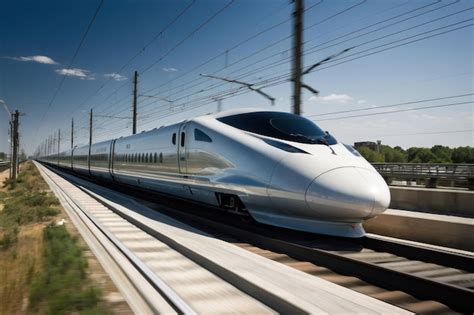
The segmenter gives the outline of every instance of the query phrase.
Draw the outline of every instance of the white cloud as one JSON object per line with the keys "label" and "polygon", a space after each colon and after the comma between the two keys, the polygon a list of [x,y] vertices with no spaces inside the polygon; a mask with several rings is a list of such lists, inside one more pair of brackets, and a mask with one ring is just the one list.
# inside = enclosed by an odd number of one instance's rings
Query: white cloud
{"label": "white cloud", "polygon": [[54,65],[57,64],[59,64],[52,59],[52,58],[45,56],[39,55],[35,55],[37,56],[27,56],[13,57],[9,57],[14,60],[26,62],[30,61],[39,63],[44,64]]}
{"label": "white cloud", "polygon": [[70,76],[73,77],[77,77],[83,80],[94,80],[95,78],[96,77],[87,70],[76,68],[66,69],[62,68],[64,69],[57,69],[54,71],[60,75]]}
{"label": "white cloud", "polygon": [[367,101],[363,99],[359,100],[358,99],[357,104],[359,104],[359,105],[367,103]]}
{"label": "white cloud", "polygon": [[333,102],[346,103],[354,100],[352,97],[346,94],[334,94],[334,93],[329,95],[320,97],[314,96],[312,96],[308,99],[311,101],[319,101],[317,100],[324,102]]}
{"label": "white cloud", "polygon": [[127,80],[127,77],[121,75],[117,73],[107,73],[109,74],[104,74],[105,77],[111,78],[116,81],[120,81]]}
{"label": "white cloud", "polygon": [[178,71],[178,69],[171,67],[167,67],[169,68],[162,68],[163,71],[168,72],[174,72]]}

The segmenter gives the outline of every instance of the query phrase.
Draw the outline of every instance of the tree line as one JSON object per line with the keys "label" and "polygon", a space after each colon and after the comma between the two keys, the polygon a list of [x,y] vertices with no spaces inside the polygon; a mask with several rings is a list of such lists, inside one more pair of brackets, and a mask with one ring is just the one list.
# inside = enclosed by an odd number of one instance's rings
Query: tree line
{"label": "tree line", "polygon": [[357,149],[362,156],[370,162],[403,163],[474,163],[474,147],[468,146],[452,148],[440,145],[436,145],[430,148],[412,147],[406,150],[405,150],[399,146],[391,147],[387,145],[380,145],[380,153],[368,147],[358,147]]}

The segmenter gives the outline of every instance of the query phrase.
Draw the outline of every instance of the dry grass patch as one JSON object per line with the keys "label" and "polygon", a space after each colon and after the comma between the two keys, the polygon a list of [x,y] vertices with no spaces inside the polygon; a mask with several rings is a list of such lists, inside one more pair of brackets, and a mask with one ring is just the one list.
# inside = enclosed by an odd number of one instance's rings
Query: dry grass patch
{"label": "dry grass patch", "polygon": [[84,249],[78,242],[77,236],[71,236],[64,225],[59,226],[54,224],[57,219],[63,217],[59,203],[55,196],[50,192],[48,186],[33,163],[28,161],[23,167],[16,181],[5,180],[4,185],[0,190],[0,204],[2,208],[0,215],[0,314],[68,314],[72,313],[95,314],[104,314],[111,313],[102,305],[102,293],[87,276],[88,263],[84,255]]}

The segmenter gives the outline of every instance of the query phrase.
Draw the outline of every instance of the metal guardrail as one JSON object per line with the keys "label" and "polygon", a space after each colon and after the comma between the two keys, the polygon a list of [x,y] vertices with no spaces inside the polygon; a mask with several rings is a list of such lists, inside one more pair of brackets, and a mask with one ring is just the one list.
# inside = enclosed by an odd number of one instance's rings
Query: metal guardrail
{"label": "metal guardrail", "polygon": [[474,164],[449,164],[427,163],[372,163],[375,169],[388,181],[395,179],[404,180],[422,180],[426,181],[428,187],[436,187],[438,180],[446,180],[459,183],[463,186],[471,187],[474,183]]}
{"label": "metal guardrail", "polygon": [[448,164],[416,163],[373,163],[373,165],[382,175],[386,175],[393,178],[417,179],[438,178],[458,180],[474,178],[474,164]]}

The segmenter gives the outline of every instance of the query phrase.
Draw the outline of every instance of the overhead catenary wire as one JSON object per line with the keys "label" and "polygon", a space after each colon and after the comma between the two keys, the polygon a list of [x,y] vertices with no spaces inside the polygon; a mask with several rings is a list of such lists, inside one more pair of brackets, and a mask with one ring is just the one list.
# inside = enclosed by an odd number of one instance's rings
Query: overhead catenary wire
{"label": "overhead catenary wire", "polygon": [[[263,34],[273,29],[286,23],[292,19],[290,18],[283,21],[273,25],[248,37],[242,41],[239,42],[233,46],[218,54],[210,58],[204,62],[196,66],[189,71],[173,79],[168,81],[167,84],[186,75],[199,68],[211,62],[224,55],[225,53],[237,48],[253,39],[258,37]],[[309,10],[322,2],[324,0],[321,0],[310,6],[305,10]],[[143,94],[147,94],[152,90],[146,90]],[[124,85],[118,88],[121,89]]]}
{"label": "overhead catenary wire", "polygon": [[[382,21],[373,24],[352,32],[348,34],[351,34],[359,31],[379,24],[393,19],[402,16],[419,10],[433,5],[439,3],[439,1],[434,2],[427,5],[421,6],[398,15]],[[355,5],[351,6],[328,17],[318,22],[304,28],[305,31],[315,26],[327,21],[360,5],[365,2],[360,2]],[[229,67],[242,61],[281,42],[292,37],[289,35],[268,45],[249,55],[238,60],[230,65]],[[292,49],[285,49],[274,54],[270,56],[270,58],[291,50]],[[186,84],[182,84],[173,88],[174,89],[183,89]],[[211,73],[211,74],[215,74],[227,67],[225,67]],[[264,58],[260,60],[264,61],[267,60],[269,57]],[[245,67],[248,67],[256,64],[255,62]],[[337,38],[337,39],[349,35],[347,34]],[[164,86],[162,85],[158,86],[157,88]],[[313,7],[320,3],[316,3]],[[234,70],[231,74],[235,73]],[[198,83],[193,86],[199,85]],[[194,80],[188,83],[194,82]],[[311,8],[305,10],[309,10]],[[188,74],[189,72],[185,73]],[[166,85],[167,83],[163,84]]]}
{"label": "overhead catenary wire", "polygon": [[[361,5],[367,1],[363,0],[355,4],[333,14],[316,23],[315,23],[310,26],[304,28],[304,30],[307,30],[318,25],[328,21]],[[290,39],[293,35],[288,35],[283,38],[271,43],[260,49],[257,52],[263,51],[285,40]],[[212,75],[217,73],[220,71],[225,69],[246,59],[248,59],[244,57],[233,63],[216,71],[209,73]],[[263,31],[265,32],[290,21],[292,19],[290,18],[282,22],[278,23],[271,27]],[[231,48],[234,49],[253,38],[258,36],[251,36],[251,37],[243,41]],[[323,1],[320,1],[305,9],[305,12],[313,8],[321,3]],[[148,90],[147,93],[158,88],[169,83],[165,83],[155,88]],[[188,73],[192,72],[204,64],[202,64],[194,68],[187,72]],[[214,57],[221,56],[226,52],[224,52]],[[248,56],[256,55],[254,52]],[[262,32],[255,34],[257,35],[261,35]],[[182,84],[179,88],[183,88]]]}
{"label": "overhead catenary wire", "polygon": [[[462,29],[468,27],[472,26],[473,24],[463,26],[438,33],[413,40],[409,42],[399,44],[373,52],[347,60],[336,63],[338,65],[368,56],[385,51],[399,47],[405,45],[423,40],[448,33],[454,31]],[[287,82],[289,75],[285,73],[284,75],[278,76],[272,79],[273,82],[268,82],[267,85],[262,86],[262,88],[281,84]],[[313,71],[319,71],[323,70],[327,68],[333,67],[336,65],[329,65],[322,68],[316,69]],[[334,62],[338,62],[337,58]],[[410,36],[411,39],[414,36]],[[394,42],[399,42],[399,40]],[[254,84],[257,86],[259,84]],[[403,41],[404,39],[400,40]],[[459,23],[454,23],[457,24]]]}
{"label": "overhead catenary wire", "polygon": [[[170,80],[160,85],[155,88],[150,89],[145,92],[147,94],[151,92],[151,91],[169,84],[191,73],[205,65],[206,65],[233,50],[268,32],[291,21],[291,17],[272,25],[256,33],[249,36],[230,47],[227,48],[220,53],[195,66],[186,72],[177,77]],[[310,10],[319,5],[324,1],[320,0],[305,9],[305,12]],[[284,38],[287,39],[292,36],[288,36]]]}
{"label": "overhead catenary wire", "polygon": [[[166,52],[157,59],[147,66],[138,72],[142,75],[147,72],[168,56],[185,42],[207,25],[218,16],[221,14],[233,4],[235,0],[230,0],[227,4],[220,8],[220,9],[210,16],[197,27],[195,28],[177,43]],[[124,84],[117,89],[112,93],[107,96],[106,99],[110,98],[113,95],[127,84]],[[144,94],[147,94],[146,90]]]}
{"label": "overhead catenary wire", "polygon": [[[326,21],[333,17],[337,16],[342,13],[354,8],[354,6],[352,6],[336,13],[322,20],[325,21]],[[435,2],[425,6],[419,7],[404,13],[398,16],[404,15],[423,8],[436,3],[437,2]],[[230,65],[231,66],[247,58],[248,57],[244,57]],[[305,10],[308,10],[315,6],[319,4],[321,2],[317,2]],[[261,51],[275,44],[275,42],[268,45],[262,49],[258,50]],[[202,65],[204,64],[201,64],[184,74],[185,75],[189,73],[193,70]],[[287,39],[291,37],[292,36],[288,36],[282,39]],[[363,3],[364,2],[361,2],[356,5],[359,5]],[[315,24],[319,24],[323,21],[321,21]],[[185,85],[180,85],[178,87],[182,87]],[[119,101],[118,103],[122,103],[124,101]],[[116,105],[117,103],[116,101],[113,105]],[[212,73],[216,73],[218,71],[216,71]],[[389,19],[389,20],[394,18],[393,17]],[[384,21],[380,21],[379,23],[383,22]],[[174,89],[177,88],[177,87],[172,88]],[[281,41],[276,41],[278,42],[282,41],[280,40]],[[234,73],[235,71],[231,72]],[[222,54],[223,53],[219,54],[222,55]],[[216,57],[220,55],[215,56]],[[194,81],[193,79],[192,83]],[[154,102],[150,103],[153,104],[153,103]],[[277,53],[278,54],[281,52]],[[209,60],[210,61],[212,58]]]}
{"label": "overhead catenary wire", "polygon": [[[404,43],[399,44],[373,52],[372,52],[347,60],[339,61],[355,55],[362,53],[359,52],[346,56],[339,58],[329,62],[330,64],[321,68],[312,71],[319,71],[354,60],[358,59],[378,53],[391,49],[430,38],[441,35],[464,28],[472,26],[472,24],[467,25],[456,28],[430,35],[420,38]],[[374,47],[367,49],[362,52],[367,52],[371,50],[389,45],[395,44],[421,35],[451,27],[470,20],[469,19],[464,21],[456,23],[425,32],[420,33],[416,35],[397,40],[392,42]],[[280,76],[276,76],[272,81],[280,80],[280,82],[274,83],[273,81],[272,85],[280,84],[287,82],[289,76],[285,70],[285,74]],[[259,85],[258,83],[255,83],[255,87]],[[199,94],[203,92],[192,93],[195,94]],[[214,98],[219,96],[213,95]],[[337,63],[335,64],[331,64],[332,63]],[[186,97],[182,97],[182,99]]]}
{"label": "overhead catenary wire", "polygon": [[463,133],[472,132],[470,133],[474,132],[474,129],[465,129],[461,130],[454,130],[440,131],[426,132],[406,133],[396,134],[380,135],[377,136],[381,137],[402,136],[407,136],[424,135],[443,134]]}
{"label": "overhead catenary wire", "polygon": [[378,106],[355,109],[346,110],[316,114],[308,115],[305,117],[316,117],[330,115],[335,115],[337,114],[346,113],[364,111],[378,109],[383,108],[396,107],[406,105],[411,105],[421,103],[430,102],[448,99],[465,97],[474,95],[474,93],[465,93],[467,94],[462,94],[450,96],[440,97],[413,101],[393,104],[387,105]]}
{"label": "overhead catenary wire", "polygon": [[[67,67],[67,70],[70,70],[81,48],[99,13],[102,7],[104,0],[100,0],[99,4],[94,13],[82,37],[81,38],[79,43]],[[58,87],[55,91],[45,111],[44,112],[39,124],[38,129],[40,128],[46,116],[53,104],[58,94],[62,87],[67,76],[63,74]]]}
{"label": "overhead catenary wire", "polygon": [[[315,27],[313,26],[318,25],[331,19],[354,8],[364,3],[365,3],[365,1],[361,1],[355,5],[353,5],[334,14],[327,17],[321,21],[309,27]],[[315,6],[319,4],[321,2],[317,2],[310,7],[305,10],[308,10]],[[290,37],[292,36],[288,36],[283,39],[291,38]],[[189,96],[185,96],[181,98],[179,99],[182,99],[187,97]],[[216,71],[212,73],[216,73],[218,71]],[[148,92],[152,91],[150,90],[146,91]],[[196,92],[199,93],[201,93],[201,91]],[[270,45],[270,46],[274,44],[274,43]],[[242,58],[240,61],[243,60]],[[305,30],[307,29],[306,27]]]}
{"label": "overhead catenary wire", "polygon": [[[397,34],[413,29],[422,25],[423,25],[448,17],[446,16],[439,18],[427,22],[422,24],[419,24],[415,26],[383,36],[357,45],[355,46],[361,46],[374,41],[383,39],[393,35]],[[255,69],[254,69],[250,72],[243,74],[246,75],[260,71],[268,68],[274,66],[278,66],[283,64],[287,62],[285,61],[278,61],[278,62]],[[461,13],[471,9],[473,8],[469,8],[449,15],[447,16],[452,16],[452,15]],[[305,55],[312,53],[311,50],[310,52],[306,52]],[[237,78],[242,78],[245,76],[240,76]],[[223,84],[219,85],[213,85],[217,87]],[[232,72],[231,73],[231,74],[235,72],[236,71]],[[323,48],[324,49],[328,47]],[[200,93],[200,91],[197,92]],[[353,55],[348,55],[351,56]]]}
{"label": "overhead catenary wire", "polygon": [[420,107],[404,109],[380,112],[362,114],[339,117],[331,118],[317,119],[318,122],[323,121],[336,120],[354,118],[371,116],[389,114],[399,113],[403,112],[414,111],[429,109],[447,107],[457,106],[470,104],[474,104],[474,101],[469,101],[465,102],[460,102],[444,104],[435,105]]}
{"label": "overhead catenary wire", "polygon": [[[142,47],[130,58],[116,71],[114,72],[119,74],[133,61],[140,55],[153,43],[161,36],[187,12],[191,7],[195,4],[196,0],[192,0],[167,24],[156,34]],[[114,77],[109,77],[109,79],[98,88],[95,92],[90,95],[80,104],[78,108],[80,108],[85,104],[86,104],[89,99],[95,95],[107,85]]]}

